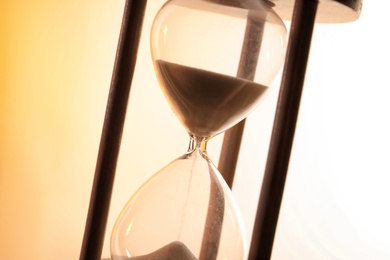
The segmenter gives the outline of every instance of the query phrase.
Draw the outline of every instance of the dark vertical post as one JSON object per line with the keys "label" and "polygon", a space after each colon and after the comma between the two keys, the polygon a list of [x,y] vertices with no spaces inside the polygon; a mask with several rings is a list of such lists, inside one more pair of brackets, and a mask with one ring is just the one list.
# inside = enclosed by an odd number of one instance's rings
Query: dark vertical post
{"label": "dark vertical post", "polygon": [[95,173],[88,213],[80,256],[80,260],[99,260],[101,256],[108,214],[117,161],[123,129],[129,95],[135,67],[138,48],[144,14],[147,0],[126,0],[120,35],[110,89],[106,110],[106,112]]}
{"label": "dark vertical post", "polygon": [[252,238],[249,259],[252,260],[262,260],[270,259],[284,188],[298,115],[301,96],[303,88],[306,69],[308,59],[318,3],[318,0],[296,0],[294,8],[291,26],[289,42],[285,64],[276,112],[268,157],[257,212]]}
{"label": "dark vertical post", "polygon": [[[237,73],[237,77],[253,81],[254,79],[257,67],[263,36],[265,20],[260,19],[255,16],[266,15],[265,13],[259,14],[259,10],[250,10],[248,14],[245,34]],[[232,187],[240,149],[243,134],[246,120],[245,119],[229,129],[225,132],[218,168],[230,188]]]}

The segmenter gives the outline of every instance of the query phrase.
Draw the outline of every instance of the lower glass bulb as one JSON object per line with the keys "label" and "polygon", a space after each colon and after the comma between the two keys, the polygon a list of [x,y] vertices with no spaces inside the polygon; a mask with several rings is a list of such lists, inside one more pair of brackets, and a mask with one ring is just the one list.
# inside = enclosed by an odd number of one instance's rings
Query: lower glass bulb
{"label": "lower glass bulb", "polygon": [[210,160],[205,150],[206,141],[203,141],[185,154],[172,162],[151,177],[132,197],[123,210],[114,227],[111,239],[111,256],[113,260],[132,259],[176,259],[180,260],[199,259],[209,260],[218,259],[245,259],[246,255],[245,248],[245,239],[243,225],[229,188],[216,168]]}

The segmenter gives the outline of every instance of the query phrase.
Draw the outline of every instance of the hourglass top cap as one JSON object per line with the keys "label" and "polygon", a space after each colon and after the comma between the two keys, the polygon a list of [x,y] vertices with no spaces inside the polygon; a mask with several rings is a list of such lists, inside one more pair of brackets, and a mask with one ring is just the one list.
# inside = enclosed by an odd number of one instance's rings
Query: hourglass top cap
{"label": "hourglass top cap", "polygon": [[[362,10],[363,0],[310,0],[319,2],[318,9],[316,17],[316,22],[321,23],[341,23],[350,22],[354,21],[358,19]],[[205,0],[219,4],[226,5],[243,8],[252,9],[258,9],[261,3],[273,3],[275,12],[284,20],[291,20],[293,10],[294,6],[296,0]]]}

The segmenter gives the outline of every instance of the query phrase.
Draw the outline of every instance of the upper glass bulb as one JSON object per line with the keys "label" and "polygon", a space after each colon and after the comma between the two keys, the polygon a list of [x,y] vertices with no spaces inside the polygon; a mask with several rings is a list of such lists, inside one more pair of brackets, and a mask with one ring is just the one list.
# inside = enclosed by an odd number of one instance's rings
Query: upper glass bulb
{"label": "upper glass bulb", "polygon": [[245,118],[248,114],[262,99],[268,91],[269,87],[283,64],[286,47],[286,29],[284,24],[277,14],[272,10],[272,3],[268,1],[256,0],[173,0],[167,2],[159,12],[154,21],[151,35],[151,50],[156,72],[162,89],[173,110],[188,132],[196,136],[210,137],[224,131]]}

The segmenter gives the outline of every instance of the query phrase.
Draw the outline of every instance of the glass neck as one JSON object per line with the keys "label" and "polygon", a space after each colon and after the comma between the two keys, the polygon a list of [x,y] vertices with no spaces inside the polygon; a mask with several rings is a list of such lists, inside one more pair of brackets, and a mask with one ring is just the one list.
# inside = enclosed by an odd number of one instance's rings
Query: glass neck
{"label": "glass neck", "polygon": [[187,155],[191,155],[192,154],[196,151],[198,150],[201,155],[206,159],[209,160],[209,158],[207,154],[207,150],[206,149],[209,138],[203,137],[198,137],[191,135],[190,136],[189,146],[188,148]]}

